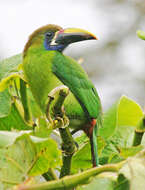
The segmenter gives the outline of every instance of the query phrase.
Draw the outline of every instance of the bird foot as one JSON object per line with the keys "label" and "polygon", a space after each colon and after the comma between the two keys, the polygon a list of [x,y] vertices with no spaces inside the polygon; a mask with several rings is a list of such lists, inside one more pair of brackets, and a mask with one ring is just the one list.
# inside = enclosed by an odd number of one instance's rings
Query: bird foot
{"label": "bird foot", "polygon": [[61,117],[56,117],[54,121],[53,119],[53,129],[60,128],[66,128],[69,124],[69,119],[67,118],[68,117],[64,115],[62,119]]}

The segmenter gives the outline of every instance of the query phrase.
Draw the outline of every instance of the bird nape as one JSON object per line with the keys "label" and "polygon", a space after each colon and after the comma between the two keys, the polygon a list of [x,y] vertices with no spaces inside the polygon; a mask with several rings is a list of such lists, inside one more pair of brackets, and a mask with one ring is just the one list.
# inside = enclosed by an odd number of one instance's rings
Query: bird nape
{"label": "bird nape", "polygon": [[69,94],[65,100],[64,103],[65,112],[70,121],[70,127],[75,129],[77,128],[83,130],[87,135],[90,139],[93,166],[98,166],[97,144],[97,130],[101,123],[101,105],[99,97],[95,88],[93,84],[88,77],[88,76],[81,66],[73,59],[63,54],[63,50],[70,44],[76,42],[87,40],[95,40],[97,39],[94,35],[89,32],[85,30],[74,28],[63,29],[59,26],[49,24],[38,29],[31,34],[28,41],[25,46],[23,54],[23,67],[24,75],[29,86],[36,101],[44,114],[46,109],[46,101],[48,97],[48,93],[52,90],[58,86],[62,85],[66,85],[70,90]]}

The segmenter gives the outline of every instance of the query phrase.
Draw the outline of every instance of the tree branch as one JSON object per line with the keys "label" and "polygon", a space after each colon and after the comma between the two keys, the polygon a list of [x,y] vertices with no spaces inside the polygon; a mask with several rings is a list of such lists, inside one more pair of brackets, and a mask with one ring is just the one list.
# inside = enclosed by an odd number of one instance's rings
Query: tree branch
{"label": "tree branch", "polygon": [[[60,178],[64,176],[69,175],[71,170],[71,160],[73,155],[75,151],[75,144],[71,134],[68,127],[69,123],[69,121],[65,113],[64,109],[62,105],[63,105],[65,99],[69,93],[69,89],[65,86],[59,86],[51,91],[48,96],[49,98],[48,104],[47,107],[47,118],[49,119],[53,126],[53,128],[59,128],[60,135],[62,140],[62,146],[61,144],[62,154],[63,166],[62,166],[60,174]],[[53,119],[54,117],[54,121]],[[59,122],[56,122],[57,121]]]}
{"label": "tree branch", "polygon": [[61,178],[67,175],[70,175],[71,171],[71,163],[72,157],[76,149],[75,148],[75,144],[71,134],[68,127],[66,128],[59,128],[59,130],[62,140],[62,144],[63,158],[62,156],[63,160],[63,165],[61,169],[60,175],[60,179]]}
{"label": "tree branch", "polygon": [[43,183],[36,185],[24,185],[24,184],[19,186],[18,189],[19,190],[57,190],[55,189],[60,190],[67,189],[75,187],[78,185],[83,184],[91,177],[99,174],[105,172],[118,172],[119,170],[123,165],[126,161],[122,161],[122,162],[115,164],[110,164],[98,167],[92,168],[88,170],[81,173],[70,176],[68,176],[61,178],[61,179],[48,182]]}

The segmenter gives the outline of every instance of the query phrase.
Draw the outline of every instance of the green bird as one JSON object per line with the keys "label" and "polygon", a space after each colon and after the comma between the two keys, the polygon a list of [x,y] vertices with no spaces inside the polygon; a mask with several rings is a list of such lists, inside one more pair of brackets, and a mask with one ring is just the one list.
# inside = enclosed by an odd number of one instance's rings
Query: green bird
{"label": "green bird", "polygon": [[65,85],[69,88],[70,92],[66,98],[64,102],[64,106],[65,112],[70,122],[70,127],[76,129],[82,129],[87,135],[90,139],[92,159],[93,166],[98,166],[97,145],[96,139],[97,135],[97,130],[101,123],[101,105],[99,97],[95,88],[93,84],[88,77],[88,76],[81,66],[73,59],[63,54],[63,50],[70,44],[76,42],[86,40],[97,39],[94,35],[89,32],[85,30],[74,28],[70,28],[64,29],[59,26],[49,24],[38,29],[31,34],[28,41],[25,46],[23,54],[23,67],[24,75],[29,86],[36,101],[41,109],[43,113],[46,113],[46,102],[48,98],[48,93],[52,91],[55,88],[61,85]]}

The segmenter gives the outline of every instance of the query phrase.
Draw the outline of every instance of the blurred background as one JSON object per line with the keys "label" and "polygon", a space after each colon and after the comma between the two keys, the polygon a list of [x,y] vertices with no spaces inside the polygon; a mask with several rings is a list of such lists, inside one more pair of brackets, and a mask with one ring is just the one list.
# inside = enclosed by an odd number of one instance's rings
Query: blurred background
{"label": "blurred background", "polygon": [[74,44],[67,48],[64,53],[73,57],[77,60],[81,58],[84,60],[82,64],[91,79],[94,83],[99,93],[103,106],[104,111],[123,94],[135,100],[144,108],[145,104],[145,42],[139,39],[136,34],[136,30],[141,29],[145,31],[145,0],[67,0],[27,0],[23,1],[17,0],[6,0],[4,1],[0,0],[0,21],[1,25],[0,34],[0,59],[6,58],[22,52],[28,37],[34,30],[43,25],[50,24],[56,24],[65,28],[68,27],[76,27],[88,30],[96,35],[100,39],[97,41],[87,41]]}

